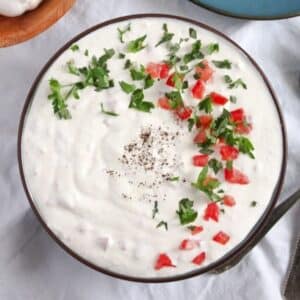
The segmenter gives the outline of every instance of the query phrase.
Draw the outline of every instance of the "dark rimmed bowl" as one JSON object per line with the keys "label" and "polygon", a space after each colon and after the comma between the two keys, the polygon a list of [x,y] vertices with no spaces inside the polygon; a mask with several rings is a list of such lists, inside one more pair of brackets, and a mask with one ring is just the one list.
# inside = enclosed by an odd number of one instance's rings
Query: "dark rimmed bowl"
{"label": "dark rimmed bowl", "polygon": [[[132,281],[147,283],[157,283],[170,282],[190,278],[199,275],[217,270],[221,268],[236,257],[240,256],[251,243],[260,233],[272,214],[282,188],[286,168],[287,148],[286,137],[284,121],[282,115],[277,99],[271,86],[263,72],[254,60],[236,43],[222,33],[208,26],[197,21],[182,17],[162,14],[137,14],[113,19],[97,25],[89,29],[78,35],[61,48],[46,64],[38,75],[33,84],[27,97],[20,119],[18,135],[18,160],[21,179],[25,192],[31,207],[42,225],[49,235],[69,254],[82,263],[95,270],[117,278]],[[120,274],[98,266],[88,261],[77,254],[60,240],[51,230],[42,218],[35,205],[26,182],[23,168],[22,157],[22,136],[27,114],[29,111],[33,97],[40,81],[49,68],[61,54],[77,41],[88,34],[94,31],[111,24],[138,18],[167,18],[184,21],[212,32],[224,38],[232,44],[248,58],[250,62],[254,65],[260,74],[271,94],[280,120],[283,152],[282,162],[280,175],[271,199],[265,211],[254,227],[244,240],[220,259],[205,267],[193,271],[178,275],[173,276],[148,278],[136,277]]]}

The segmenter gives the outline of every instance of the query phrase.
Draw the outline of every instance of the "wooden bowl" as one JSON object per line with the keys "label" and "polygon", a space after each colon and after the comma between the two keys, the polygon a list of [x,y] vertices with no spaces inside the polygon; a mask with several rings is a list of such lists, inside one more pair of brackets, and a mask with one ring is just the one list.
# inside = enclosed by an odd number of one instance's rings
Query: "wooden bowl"
{"label": "wooden bowl", "polygon": [[0,16],[0,47],[5,47],[17,44],[25,41],[39,34],[55,23],[57,21],[72,7],[76,0],[44,0],[39,7],[20,16],[16,17],[10,17]]}

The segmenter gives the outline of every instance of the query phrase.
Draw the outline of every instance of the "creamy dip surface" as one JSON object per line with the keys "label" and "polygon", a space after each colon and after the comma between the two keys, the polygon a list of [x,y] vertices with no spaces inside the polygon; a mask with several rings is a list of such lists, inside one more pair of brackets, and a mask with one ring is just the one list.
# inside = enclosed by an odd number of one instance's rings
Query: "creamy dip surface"
{"label": "creamy dip surface", "polygon": [[26,11],[35,9],[42,1],[43,0],[0,0],[0,15],[9,16],[9,17],[13,17],[21,15]]}
{"label": "creamy dip surface", "polygon": [[[87,35],[59,56],[40,81],[26,119],[22,139],[22,159],[26,182],[35,205],[46,223],[59,239],[76,253],[96,265],[125,275],[150,277],[169,276],[195,270],[216,261],[238,245],[248,234],[266,209],[278,180],[282,164],[283,144],[279,117],[271,95],[260,74],[244,54],[228,41],[213,33],[186,22],[172,19],[144,18],[130,20],[131,29],[122,35],[125,43],[121,43],[117,28],[123,29],[128,26],[128,22],[109,25]],[[249,178],[247,184],[234,184],[224,179],[224,168],[231,168],[230,161],[223,160],[219,152],[223,142],[222,138],[212,146],[213,152],[209,156],[224,166],[216,175],[210,166],[207,177],[220,183],[214,191],[219,197],[217,218],[204,216],[208,214],[207,205],[212,202],[206,194],[191,185],[205,168],[193,165],[193,156],[201,154],[194,139],[201,128],[193,127],[190,132],[187,125],[193,121],[182,120],[171,110],[161,109],[157,101],[176,88],[166,85],[166,79],[156,80],[153,86],[144,90],[145,101],[153,102],[155,108],[149,113],[129,108],[131,94],[126,94],[119,84],[120,80],[142,89],[144,81],[132,80],[129,70],[123,67],[129,59],[135,67],[163,62],[169,53],[170,41],[154,47],[163,36],[163,23],[167,23],[169,33],[174,33],[171,44],[187,37],[181,44],[177,55],[181,57],[190,52],[197,39],[201,39],[201,50],[213,72],[212,77],[206,80],[203,99],[213,91],[231,100],[221,105],[213,104],[212,118],[218,118],[224,110],[233,111],[243,107],[250,130],[245,136],[254,144],[254,159],[241,152],[234,158],[233,168]],[[114,87],[98,91],[92,86],[78,91],[80,100],[71,96],[66,102],[71,115],[70,119],[61,119],[54,113],[51,105],[49,80],[54,78],[64,85],[71,85],[62,88],[62,93],[67,93],[73,82],[79,82],[81,77],[70,73],[67,66],[85,67],[89,64],[93,55],[100,57],[104,52],[103,48],[115,50],[115,55],[107,61],[109,76],[114,82]],[[205,111],[197,110],[197,105],[204,100],[195,99],[191,91],[199,78],[194,78],[195,70],[184,75],[190,86],[181,92],[186,107],[191,107],[199,115],[206,115]],[[198,216],[191,221],[181,226],[179,205],[181,199],[193,200],[192,213]],[[128,53],[128,43],[146,34],[145,48],[135,53]],[[230,81],[223,78],[228,74],[233,81],[240,79],[247,85],[247,89],[240,84],[229,87]],[[197,58],[187,64],[192,70],[202,59]],[[229,69],[215,62],[227,60],[232,64]],[[223,195],[231,195],[235,203],[223,201]],[[115,116],[101,112],[101,103],[103,110],[119,114]],[[219,51],[212,45],[218,43]],[[168,74],[175,72],[173,67]]]}

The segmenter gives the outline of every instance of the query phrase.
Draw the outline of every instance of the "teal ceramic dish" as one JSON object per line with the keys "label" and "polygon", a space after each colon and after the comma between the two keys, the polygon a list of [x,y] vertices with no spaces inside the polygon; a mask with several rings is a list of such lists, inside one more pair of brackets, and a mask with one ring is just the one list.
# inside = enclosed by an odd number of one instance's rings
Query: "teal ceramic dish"
{"label": "teal ceramic dish", "polygon": [[300,0],[257,0],[259,1],[251,0],[189,0],[197,5],[201,6],[209,10],[228,16],[246,19],[253,19],[266,20],[286,18],[300,16]]}

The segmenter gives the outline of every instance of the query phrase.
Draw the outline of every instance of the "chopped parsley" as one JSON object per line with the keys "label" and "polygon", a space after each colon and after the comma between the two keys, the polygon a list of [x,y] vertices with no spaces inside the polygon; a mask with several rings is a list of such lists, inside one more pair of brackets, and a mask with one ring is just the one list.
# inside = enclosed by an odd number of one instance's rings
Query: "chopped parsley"
{"label": "chopped parsley", "polygon": [[257,205],[257,201],[252,201],[250,204],[251,207],[256,207]]}
{"label": "chopped parsley", "polygon": [[154,81],[150,75],[147,75],[145,79],[144,80],[144,89],[147,89],[153,86],[155,81]]}
{"label": "chopped parsley", "polygon": [[211,96],[208,96],[202,100],[198,105],[198,109],[200,110],[204,110],[207,113],[211,113],[213,110],[213,106],[212,101],[210,97]]}
{"label": "chopped parsley", "polygon": [[179,107],[183,106],[183,101],[181,93],[178,91],[172,91],[170,92],[165,94],[165,95],[169,100],[170,105],[172,109],[175,109]]}
{"label": "chopped parsley", "polygon": [[123,29],[117,28],[119,36],[119,39],[121,43],[124,43],[124,36],[127,32],[131,31],[131,23],[130,23]]}
{"label": "chopped parsley", "polygon": [[228,60],[226,59],[222,61],[212,60],[214,61],[212,61],[214,65],[218,68],[223,69],[231,69],[231,67],[232,63]]}
{"label": "chopped parsley", "polygon": [[119,116],[117,113],[110,111],[105,110],[103,104],[103,103],[100,104],[101,108],[101,113],[112,116],[117,117],[115,116]]}
{"label": "chopped parsley", "polygon": [[125,62],[124,67],[124,69],[129,69],[132,65],[132,63],[128,58]]}
{"label": "chopped parsley", "polygon": [[196,126],[198,122],[198,118],[196,114],[194,114],[193,118],[189,118],[188,121],[188,129],[190,133],[195,125]]}
{"label": "chopped parsley", "polygon": [[135,85],[127,83],[123,81],[119,82],[119,84],[123,91],[128,94],[132,93],[136,88]]}
{"label": "chopped parsley", "polygon": [[217,43],[210,43],[212,44],[208,44],[206,47],[206,52],[209,54],[211,54],[215,52],[219,52],[219,44]]}
{"label": "chopped parsley", "polygon": [[71,51],[76,52],[80,50],[79,46],[77,44],[73,44],[70,48],[70,50],[73,50]]}
{"label": "chopped parsley", "polygon": [[225,83],[229,84],[228,85],[229,90],[230,89],[237,88],[241,86],[242,88],[247,89],[247,86],[245,82],[240,78],[236,80],[233,80],[229,75],[225,75],[224,78]]}
{"label": "chopped parsley", "polygon": [[193,204],[195,203],[187,198],[183,198],[185,199],[181,199],[179,203],[179,210],[176,211],[177,215],[179,216],[180,222],[181,225],[185,225],[191,223],[196,219],[198,215],[197,211],[193,209]]}
{"label": "chopped parsley", "polygon": [[85,56],[89,56],[89,50],[87,48],[84,53]]}
{"label": "chopped parsley", "polygon": [[131,53],[136,53],[144,49],[147,46],[144,43],[144,42],[147,37],[147,35],[145,35],[129,42],[127,46],[127,51]]}
{"label": "chopped parsley", "polygon": [[248,138],[241,136],[237,139],[237,142],[238,148],[241,153],[247,154],[250,158],[254,159],[255,157],[253,153],[254,147],[250,140]]}
{"label": "chopped parsley", "polygon": [[237,97],[235,96],[230,96],[229,99],[231,103],[237,103]]}
{"label": "chopped parsley", "polygon": [[119,53],[118,57],[119,59],[123,59],[127,56],[123,53]]}
{"label": "chopped parsley", "polygon": [[71,61],[67,62],[67,67],[68,71],[70,74],[77,75],[77,76],[81,74],[80,73],[78,69],[75,65],[73,60],[69,60]]}
{"label": "chopped parsley", "polygon": [[168,223],[164,221],[160,221],[157,225],[156,228],[158,228],[162,226],[164,226],[164,227],[167,232],[168,228]]}
{"label": "chopped parsley", "polygon": [[156,215],[159,211],[158,206],[158,201],[155,201],[154,204],[154,206],[152,210],[152,219],[154,219]]}
{"label": "chopped parsley", "polygon": [[221,169],[222,171],[223,166],[221,162],[214,158],[212,159],[210,159],[208,163],[208,165],[214,172],[216,175]]}
{"label": "chopped parsley", "polygon": [[137,89],[132,93],[131,98],[131,100],[129,106],[129,108],[132,108],[141,111],[145,112],[149,112],[155,107],[153,103],[148,101],[144,101],[144,94],[142,89]]}
{"label": "chopped parsley", "polygon": [[201,42],[199,39],[192,44],[192,48],[191,52],[188,53],[184,55],[183,60],[184,63],[187,64],[192,61],[197,59],[201,59],[205,57],[204,56],[202,52],[200,51],[201,47]]}
{"label": "chopped parsley", "polygon": [[145,72],[145,68],[142,64],[140,67],[140,69],[136,68],[134,68],[134,67],[130,69],[131,78],[134,80],[138,81],[139,80],[144,80],[146,77],[147,76]]}
{"label": "chopped parsley", "polygon": [[173,36],[174,38],[174,33],[170,33],[168,30],[167,24],[165,22],[163,25],[163,35],[159,42],[154,46],[157,47],[162,44],[172,40]]}
{"label": "chopped parsley", "polygon": [[197,39],[197,33],[195,29],[191,28],[189,28],[189,36],[194,39]]}
{"label": "chopped parsley", "polygon": [[176,176],[168,178],[168,181],[173,181],[171,182],[178,181],[180,180],[180,177],[179,176]]}

